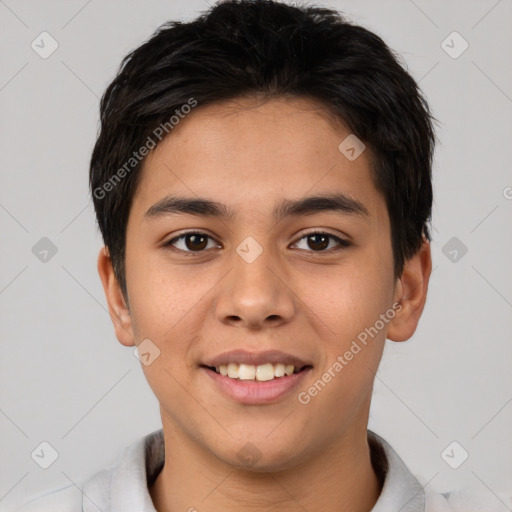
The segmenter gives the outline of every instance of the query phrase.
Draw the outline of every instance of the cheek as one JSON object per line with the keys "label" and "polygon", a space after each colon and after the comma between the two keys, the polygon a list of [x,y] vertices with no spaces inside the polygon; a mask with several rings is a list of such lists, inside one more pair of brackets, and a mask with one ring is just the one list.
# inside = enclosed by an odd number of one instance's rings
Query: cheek
{"label": "cheek", "polygon": [[175,330],[179,331],[181,321],[200,304],[201,299],[212,285],[208,284],[208,279],[197,279],[197,268],[193,264],[189,267],[173,265],[165,262],[165,258],[160,254],[139,253],[135,249],[126,259],[126,273],[132,316],[136,321],[135,329],[139,335],[164,342]]}
{"label": "cheek", "polygon": [[194,361],[190,353],[194,348],[209,308],[208,291],[213,289],[219,279],[218,273],[206,272],[199,273],[198,267],[193,265],[185,266],[170,265],[161,255],[141,254],[134,251],[127,259],[127,280],[129,288],[132,325],[137,344],[148,338],[156,346],[155,350],[158,356],[151,364],[143,367],[148,382],[157,396],[163,398],[172,390],[171,395],[175,397],[180,391],[180,384],[186,387]]}
{"label": "cheek", "polygon": [[150,364],[142,366],[147,382],[164,407],[179,410],[190,406],[187,401],[187,394],[182,391],[188,388],[192,363],[189,350],[194,346],[198,331],[198,326],[202,323],[197,318],[203,316],[206,302],[201,300],[212,286],[207,279],[194,278],[191,271],[176,266],[172,268],[159,257],[133,252],[127,260],[127,280],[129,288],[132,324],[137,343],[147,339],[154,343],[153,349],[158,355]]}
{"label": "cheek", "polygon": [[352,266],[348,265],[333,275],[315,295],[308,298],[308,304],[323,323],[328,325],[330,329],[324,329],[321,342],[325,357],[316,380],[311,383],[311,387],[302,391],[300,404],[308,403],[314,413],[312,417],[323,418],[322,421],[332,425],[331,434],[335,433],[346,425],[349,417],[369,403],[374,377],[382,355],[388,324],[381,325],[380,315],[385,313],[390,306],[392,295],[391,281],[388,274],[377,264],[364,264],[360,259]]}
{"label": "cheek", "polygon": [[376,257],[371,254],[362,254],[348,260],[345,264],[338,266],[333,266],[314,278],[310,274],[304,277],[300,288],[303,292],[301,297],[309,309],[314,312],[318,322],[318,331],[326,341],[334,342],[336,346],[344,346],[357,336],[360,332],[374,324],[380,314],[385,312],[390,305],[393,294],[392,280],[389,275],[386,265]]}

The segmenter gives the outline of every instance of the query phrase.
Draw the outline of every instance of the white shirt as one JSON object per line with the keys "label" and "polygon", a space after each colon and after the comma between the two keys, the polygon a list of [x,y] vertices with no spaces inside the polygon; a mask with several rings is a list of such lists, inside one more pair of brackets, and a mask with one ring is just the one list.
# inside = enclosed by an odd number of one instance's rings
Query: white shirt
{"label": "white shirt", "polygon": [[[162,469],[164,462],[164,449],[163,430],[161,429],[145,436],[125,449],[113,468],[98,472],[84,482],[81,490],[73,484],[46,494],[24,505],[17,512],[103,512],[156,512],[148,490]],[[494,496],[495,501],[472,497],[458,493],[452,493],[447,496],[426,491],[405,465],[398,455],[384,439],[372,432],[368,431],[372,463],[378,475],[384,480],[382,491],[377,502],[371,512],[470,512],[478,508],[490,512],[504,508]]]}

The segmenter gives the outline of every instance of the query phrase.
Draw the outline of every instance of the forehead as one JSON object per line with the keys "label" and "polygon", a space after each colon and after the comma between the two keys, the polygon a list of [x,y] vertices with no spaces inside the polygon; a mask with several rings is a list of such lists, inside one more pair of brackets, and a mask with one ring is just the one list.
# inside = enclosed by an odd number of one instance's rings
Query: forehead
{"label": "forehead", "polygon": [[133,206],[142,215],[158,200],[170,193],[177,193],[181,195],[207,197],[221,203],[234,206],[231,210],[249,209],[254,213],[259,210],[270,213],[269,204],[284,198],[292,199],[309,195],[322,195],[340,192],[366,205],[373,217],[383,201],[374,186],[367,149],[355,159],[349,159],[339,146],[352,134],[321,103],[303,98],[281,98],[263,101],[256,98],[246,98],[203,106],[199,105],[175,126],[172,132],[146,157]]}

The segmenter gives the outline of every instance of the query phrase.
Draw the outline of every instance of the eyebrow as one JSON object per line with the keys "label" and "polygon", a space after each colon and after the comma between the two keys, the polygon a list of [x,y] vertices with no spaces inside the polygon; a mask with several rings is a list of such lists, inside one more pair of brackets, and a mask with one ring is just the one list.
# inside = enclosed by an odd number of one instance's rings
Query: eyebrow
{"label": "eyebrow", "polygon": [[[367,208],[359,201],[340,192],[325,195],[309,196],[295,200],[284,200],[274,207],[272,215],[276,223],[287,217],[312,215],[323,212],[334,212],[346,215],[358,216],[362,218],[369,218],[370,214]],[[215,217],[230,220],[235,220],[236,213],[224,204],[209,200],[204,198],[190,197],[166,196],[153,205],[146,212],[143,218],[148,219],[156,218],[170,214],[189,214],[204,217]]]}

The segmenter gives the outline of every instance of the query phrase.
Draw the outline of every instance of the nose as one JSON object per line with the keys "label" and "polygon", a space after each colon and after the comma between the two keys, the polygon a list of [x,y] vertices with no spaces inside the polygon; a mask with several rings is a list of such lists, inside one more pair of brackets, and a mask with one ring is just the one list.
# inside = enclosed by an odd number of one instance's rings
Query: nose
{"label": "nose", "polygon": [[247,262],[236,253],[233,258],[234,269],[221,282],[220,294],[216,302],[216,316],[219,321],[237,327],[244,327],[248,329],[259,329],[269,327],[276,327],[291,321],[295,312],[295,296],[289,279],[279,265],[276,259],[272,257],[271,251],[263,250],[262,254],[252,262]]}

